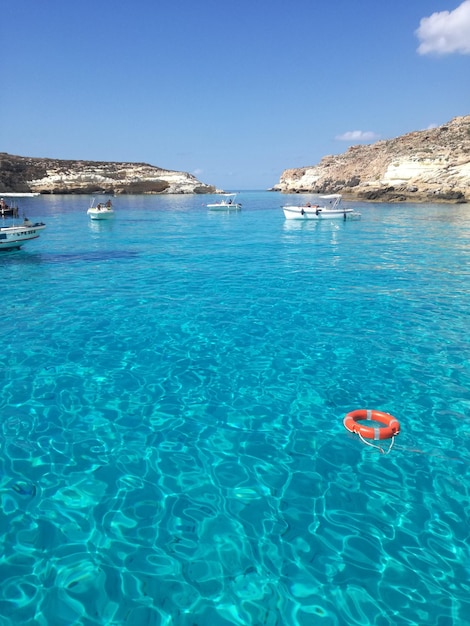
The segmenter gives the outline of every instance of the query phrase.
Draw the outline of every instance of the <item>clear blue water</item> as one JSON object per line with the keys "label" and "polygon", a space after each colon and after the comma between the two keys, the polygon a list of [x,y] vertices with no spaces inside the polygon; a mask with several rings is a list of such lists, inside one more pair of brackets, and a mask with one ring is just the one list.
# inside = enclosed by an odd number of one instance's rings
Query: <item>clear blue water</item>
{"label": "clear blue water", "polygon": [[[117,197],[113,222],[91,223],[86,214],[89,198],[44,196],[20,202],[30,218],[48,223],[40,238],[0,257],[3,285],[0,367],[1,384],[0,483],[0,626],[132,625],[215,626],[469,625],[470,621],[470,207],[440,205],[357,205],[362,221],[321,223],[285,222],[280,206],[288,197],[272,193],[245,192],[240,214],[208,213],[204,197]],[[401,421],[401,432],[388,456],[365,444],[343,427],[344,414],[359,407],[389,412]]]}

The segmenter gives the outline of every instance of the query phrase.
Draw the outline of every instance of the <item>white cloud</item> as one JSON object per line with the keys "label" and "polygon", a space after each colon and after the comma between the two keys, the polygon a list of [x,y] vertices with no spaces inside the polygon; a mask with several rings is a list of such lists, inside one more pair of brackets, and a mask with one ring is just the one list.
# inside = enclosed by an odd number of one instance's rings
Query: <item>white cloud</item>
{"label": "white cloud", "polygon": [[197,168],[193,170],[193,175],[197,177],[198,176],[202,174],[204,170],[200,168]]}
{"label": "white cloud", "polygon": [[336,136],[336,140],[351,142],[366,142],[375,140],[379,138],[379,135],[371,131],[364,131],[356,130],[346,132],[341,135]]}
{"label": "white cloud", "polygon": [[418,48],[418,53],[422,55],[433,53],[440,55],[455,53],[466,54],[470,54],[470,0],[464,0],[457,8],[452,11],[445,11],[433,13],[430,17],[425,17],[421,19],[419,28],[415,31],[421,42]]}

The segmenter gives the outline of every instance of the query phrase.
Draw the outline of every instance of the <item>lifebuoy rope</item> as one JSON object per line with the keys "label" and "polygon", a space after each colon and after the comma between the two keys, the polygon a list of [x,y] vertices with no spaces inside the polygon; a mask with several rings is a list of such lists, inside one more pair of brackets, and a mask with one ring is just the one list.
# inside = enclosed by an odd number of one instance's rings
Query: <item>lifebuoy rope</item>
{"label": "lifebuoy rope", "polygon": [[381,446],[372,443],[368,441],[362,436],[360,432],[357,433],[357,434],[364,444],[375,448],[379,450],[380,450],[381,453],[385,455],[389,454],[394,444],[395,438],[395,434],[391,439],[391,441],[388,450],[385,451]]}

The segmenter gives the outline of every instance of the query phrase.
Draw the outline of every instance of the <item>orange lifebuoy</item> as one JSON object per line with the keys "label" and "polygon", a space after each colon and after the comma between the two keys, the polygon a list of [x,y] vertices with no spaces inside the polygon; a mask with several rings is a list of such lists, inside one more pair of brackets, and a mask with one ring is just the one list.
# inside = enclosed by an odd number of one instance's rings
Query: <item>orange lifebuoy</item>
{"label": "orange lifebuoy", "polygon": [[[360,409],[348,413],[345,417],[343,421],[345,428],[351,432],[356,433],[366,438],[378,440],[391,438],[400,433],[400,425],[398,420],[390,414],[375,410],[364,409]],[[377,422],[383,426],[378,427],[368,426],[360,423],[359,420],[368,420]]]}

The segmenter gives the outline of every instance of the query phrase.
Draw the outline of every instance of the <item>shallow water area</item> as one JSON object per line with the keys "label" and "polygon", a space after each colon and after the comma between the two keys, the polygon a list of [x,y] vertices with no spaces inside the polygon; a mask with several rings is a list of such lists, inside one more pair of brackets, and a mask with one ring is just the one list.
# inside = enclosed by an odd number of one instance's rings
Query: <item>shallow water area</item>
{"label": "shallow water area", "polygon": [[[5,284],[0,365],[1,387],[0,530],[3,552],[0,564],[0,625],[57,626],[82,625],[269,626],[470,625],[470,342],[468,333],[470,268],[470,207],[464,205],[350,204],[362,214],[361,221],[285,221],[280,205],[301,199],[268,192],[242,192],[240,212],[209,212],[205,196],[119,196],[113,199],[115,219],[98,223],[86,215],[91,197],[48,196],[21,199],[20,206],[32,220],[48,224],[40,238],[0,257]],[[393,414],[402,427],[389,454],[367,445],[342,426],[346,413],[363,407]]]}

